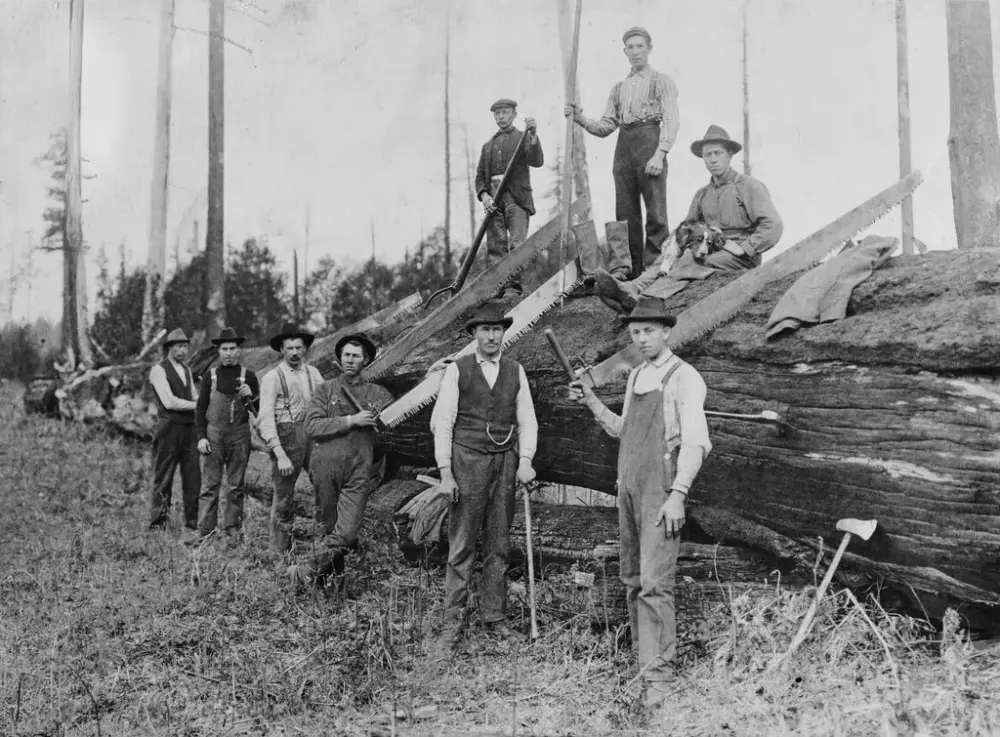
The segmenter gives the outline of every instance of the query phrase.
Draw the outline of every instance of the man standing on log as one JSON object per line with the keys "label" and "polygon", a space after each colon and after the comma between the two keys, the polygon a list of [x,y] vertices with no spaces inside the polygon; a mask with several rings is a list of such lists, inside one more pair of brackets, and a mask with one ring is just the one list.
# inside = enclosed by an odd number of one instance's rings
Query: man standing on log
{"label": "man standing on log", "polygon": [[[602,118],[595,120],[585,117],[580,106],[568,103],[563,111],[588,132],[603,138],[620,128],[614,157],[613,172],[616,195],[616,220],[627,223],[631,260],[631,278],[636,278],[656,259],[669,234],[666,197],[667,155],[674,144],[679,130],[678,89],[670,77],[653,69],[647,62],[652,46],[650,32],[637,25],[623,34],[624,52],[632,68],[628,76],[613,86]],[[644,201],[646,212],[645,238],[640,200]]]}
{"label": "man standing on log", "polygon": [[[251,451],[250,413],[259,413],[259,383],[255,374],[240,365],[240,347],[245,340],[231,327],[225,327],[212,343],[217,346],[221,365],[210,369],[208,383],[199,396],[196,411],[196,425],[198,437],[198,450],[203,456],[203,482],[199,507],[198,532],[203,538],[213,532],[217,526],[220,495],[225,501],[223,531],[229,537],[236,537],[242,528],[244,495],[244,478]],[[220,494],[224,472],[226,477],[225,491]]]}
{"label": "man standing on log", "polygon": [[706,385],[696,370],[667,349],[667,339],[677,319],[668,313],[662,300],[644,296],[627,319],[630,335],[645,359],[628,377],[622,415],[613,414],[582,382],[570,383],[569,398],[586,405],[609,435],[620,439],[617,486],[619,502],[620,544],[620,576],[626,587],[632,642],[638,646],[638,664],[646,685],[646,707],[656,713],[670,687],[665,683],[672,679],[671,663],[676,651],[674,583],[688,491],[711,448],[704,408]]}
{"label": "man standing on log", "polygon": [[506,624],[506,577],[510,544],[510,527],[514,516],[516,483],[527,484],[536,478],[532,463],[537,443],[537,421],[526,375],[519,363],[501,356],[502,337],[513,321],[495,306],[480,309],[465,326],[478,343],[475,352],[447,365],[431,420],[435,456],[441,475],[440,492],[452,499],[448,531],[449,555],[446,571],[444,645],[456,649],[462,637],[469,582],[475,560],[477,537],[483,527],[484,543],[480,606],[483,623],[492,634],[512,642],[522,642],[525,638]]}
{"label": "man standing on log", "polygon": [[[510,99],[498,99],[491,107],[498,130],[482,147],[475,180],[477,195],[487,214],[494,213],[487,231],[487,264],[500,259],[523,242],[527,235],[529,219],[535,212],[528,166],[539,168],[544,165],[544,156],[536,131],[536,120],[530,117],[525,119],[525,141],[521,153],[513,162],[505,191],[496,199],[497,189],[515,152],[522,133],[512,124],[517,116],[517,103]],[[520,282],[515,279],[507,284],[501,294],[511,291],[517,294],[523,293]]]}
{"label": "man standing on log", "polygon": [[[376,441],[377,413],[394,399],[387,389],[362,379],[361,372],[376,357],[376,345],[365,334],[353,334],[341,338],[334,348],[343,371],[340,376],[320,385],[308,405],[304,419],[305,433],[315,443],[310,461],[310,475],[316,489],[318,502],[317,521],[321,524],[336,572],[342,572],[345,553],[356,548],[367,501],[372,488]],[[343,393],[345,388],[365,409],[357,411]]]}
{"label": "man standing on log", "polygon": [[197,394],[192,373],[186,363],[189,345],[189,340],[180,328],[176,328],[167,337],[163,344],[165,358],[150,370],[149,378],[158,410],[158,418],[153,435],[154,484],[150,502],[150,529],[162,527],[169,523],[173,480],[176,467],[180,464],[185,526],[189,536],[194,534],[198,520],[198,497],[201,480],[194,425]]}
{"label": "man standing on log", "polygon": [[260,433],[272,456],[272,480],[273,492],[270,527],[270,549],[280,553],[291,549],[291,530],[294,519],[294,487],[300,472],[309,468],[310,444],[304,429],[305,410],[312,398],[313,392],[324,380],[318,370],[305,362],[307,352],[315,337],[288,322],[270,341],[270,347],[282,355],[281,363],[263,377],[261,384],[260,417]]}

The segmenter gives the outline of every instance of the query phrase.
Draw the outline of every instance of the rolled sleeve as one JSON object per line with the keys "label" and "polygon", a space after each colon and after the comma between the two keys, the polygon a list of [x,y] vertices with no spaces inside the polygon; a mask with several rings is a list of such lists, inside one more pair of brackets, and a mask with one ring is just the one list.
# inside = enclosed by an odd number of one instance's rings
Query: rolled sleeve
{"label": "rolled sleeve", "polygon": [[453,434],[458,405],[458,380],[459,376],[457,364],[453,362],[447,365],[445,369],[438,395],[430,421],[430,426],[434,441],[435,460],[439,469],[451,468]]}
{"label": "rolled sleeve", "polygon": [[620,86],[620,82],[612,88],[605,110],[601,118],[597,120],[592,120],[587,118],[581,114],[577,122],[582,127],[588,132],[597,137],[607,137],[619,127],[619,114],[617,100]]}
{"label": "rolled sleeve", "polygon": [[661,113],[662,117],[658,149],[666,153],[670,151],[674,144],[680,129],[680,118],[678,102],[678,89],[672,79],[665,75],[659,75],[664,85],[664,92],[660,100]]}
{"label": "rolled sleeve", "polygon": [[184,399],[176,396],[170,387],[165,371],[162,366],[156,365],[150,370],[149,380],[164,408],[171,411],[191,411],[196,409],[197,394],[194,401]]}
{"label": "rolled sleeve", "polygon": [[758,255],[772,248],[779,240],[783,232],[783,222],[774,205],[767,187],[762,183],[751,178],[747,185],[744,199],[752,222],[753,230],[745,241],[744,250],[751,250],[750,256]]}
{"label": "rolled sleeve", "polygon": [[624,422],[624,418],[627,414],[631,399],[634,383],[639,368],[635,368],[630,371],[626,384],[625,397],[621,415],[617,415],[599,400],[595,400],[591,408],[595,418],[609,436],[615,438],[620,438]]}
{"label": "rolled sleeve", "polygon": [[261,437],[271,451],[281,447],[280,441],[278,436],[275,415],[278,379],[276,373],[281,367],[277,367],[263,377],[260,384],[260,420],[259,429]]}
{"label": "rolled sleeve", "polygon": [[[712,447],[709,437],[707,421],[704,411],[704,404],[707,391],[704,381],[697,373],[685,371],[679,378],[675,401],[680,434],[680,446],[675,477],[671,488],[686,494],[695,480],[703,462],[710,452]],[[664,414],[668,414],[667,398],[665,393]]]}
{"label": "rolled sleeve", "polygon": [[519,367],[519,389],[517,397],[516,412],[518,427],[518,438],[519,458],[526,458],[529,462],[533,460],[537,447],[538,426],[529,384],[523,367]]}

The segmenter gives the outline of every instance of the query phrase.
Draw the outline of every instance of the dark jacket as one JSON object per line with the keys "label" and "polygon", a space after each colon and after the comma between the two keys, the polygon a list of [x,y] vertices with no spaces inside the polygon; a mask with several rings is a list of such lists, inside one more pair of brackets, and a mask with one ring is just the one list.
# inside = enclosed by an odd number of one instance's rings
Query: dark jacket
{"label": "dark jacket", "polygon": [[[476,174],[476,188],[477,198],[481,198],[482,194],[490,192],[490,183],[493,176],[502,175],[523,131],[512,126],[505,132],[498,130],[491,139],[483,145]],[[538,168],[544,166],[544,158],[541,144],[536,131],[536,142],[530,146],[526,141],[521,153],[513,165],[506,189],[510,192],[515,201],[531,215],[535,214],[528,166]]]}

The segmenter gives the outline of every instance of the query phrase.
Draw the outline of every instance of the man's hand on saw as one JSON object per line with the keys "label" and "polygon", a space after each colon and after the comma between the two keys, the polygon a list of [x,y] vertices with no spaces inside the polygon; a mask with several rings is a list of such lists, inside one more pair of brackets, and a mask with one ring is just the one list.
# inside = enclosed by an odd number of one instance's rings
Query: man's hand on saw
{"label": "man's hand on saw", "polygon": [[569,384],[568,391],[568,398],[573,401],[579,404],[589,405],[593,402],[598,400],[591,387],[580,381],[574,381]]}
{"label": "man's hand on saw", "polygon": [[239,392],[240,396],[251,400],[253,396],[253,392],[249,385],[245,383],[240,385]]}
{"label": "man's hand on saw", "polygon": [[427,370],[426,375],[429,375],[437,371],[444,371],[449,363],[453,363],[455,359],[449,355],[434,362]]}
{"label": "man's hand on saw", "polygon": [[459,500],[459,489],[450,468],[443,468],[441,471],[441,481],[438,488],[440,495],[448,497],[453,504],[458,504]]}
{"label": "man's hand on saw", "polygon": [[663,526],[666,537],[671,538],[679,535],[685,523],[685,495],[677,491],[670,491],[669,496],[659,510],[655,526]]}
{"label": "man's hand on saw", "polygon": [[493,199],[491,195],[484,192],[480,200],[484,207],[485,212],[488,214],[495,212],[496,208]]}
{"label": "man's hand on saw", "polygon": [[527,458],[520,458],[519,465],[517,471],[517,481],[523,485],[527,485],[534,481],[536,477],[536,473],[533,468],[531,460]]}
{"label": "man's hand on saw", "polygon": [[365,410],[350,416],[349,420],[352,427],[359,427],[363,428],[370,427],[375,427],[377,424],[377,417],[375,413],[369,410]]}

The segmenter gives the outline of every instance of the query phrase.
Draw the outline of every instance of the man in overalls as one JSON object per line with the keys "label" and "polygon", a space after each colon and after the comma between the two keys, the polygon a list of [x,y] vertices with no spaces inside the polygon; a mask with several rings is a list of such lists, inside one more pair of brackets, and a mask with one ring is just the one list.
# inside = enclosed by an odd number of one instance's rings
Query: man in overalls
{"label": "man in overalls", "polygon": [[[310,475],[317,492],[318,502],[317,518],[326,536],[324,543],[332,556],[335,572],[343,572],[343,555],[358,546],[358,536],[373,481],[373,463],[375,458],[377,413],[392,401],[392,395],[382,387],[364,380],[360,373],[376,357],[376,345],[364,334],[353,334],[342,337],[334,348],[343,372],[340,376],[322,384],[317,388],[307,408],[304,420],[305,434],[315,443],[310,457]],[[344,388],[366,408],[358,412],[344,395]]]}
{"label": "man in overalls", "polygon": [[[198,533],[202,538],[213,532],[217,526],[220,495],[224,500],[223,531],[229,537],[238,535],[242,526],[244,495],[244,478],[251,451],[250,413],[259,411],[259,383],[255,374],[240,365],[240,347],[245,340],[230,327],[225,327],[212,342],[218,349],[221,366],[211,368],[203,383],[195,414],[199,452],[203,455],[202,487],[199,503]],[[223,472],[226,477],[224,491],[220,492],[223,487]]]}
{"label": "man in overalls", "polygon": [[288,322],[270,341],[270,346],[283,356],[279,365],[264,375],[261,384],[260,415],[260,433],[272,456],[272,479],[273,493],[271,514],[270,545],[272,550],[281,553],[291,549],[291,530],[294,519],[294,489],[297,478],[303,469],[308,470],[310,443],[305,433],[304,424],[305,410],[311,400],[313,392],[324,380],[318,370],[305,362],[307,352],[315,337]]}
{"label": "man in overalls", "polygon": [[622,415],[616,415],[597,398],[592,389],[580,382],[570,383],[569,398],[586,405],[608,434],[619,439],[618,485],[620,534],[620,576],[626,587],[632,642],[638,646],[638,664],[646,685],[646,708],[656,714],[670,688],[671,666],[676,650],[674,583],[687,494],[711,448],[704,408],[706,385],[696,370],[671,352],[666,343],[676,319],[666,311],[663,300],[643,296],[627,319],[630,335],[645,359],[628,377]]}

